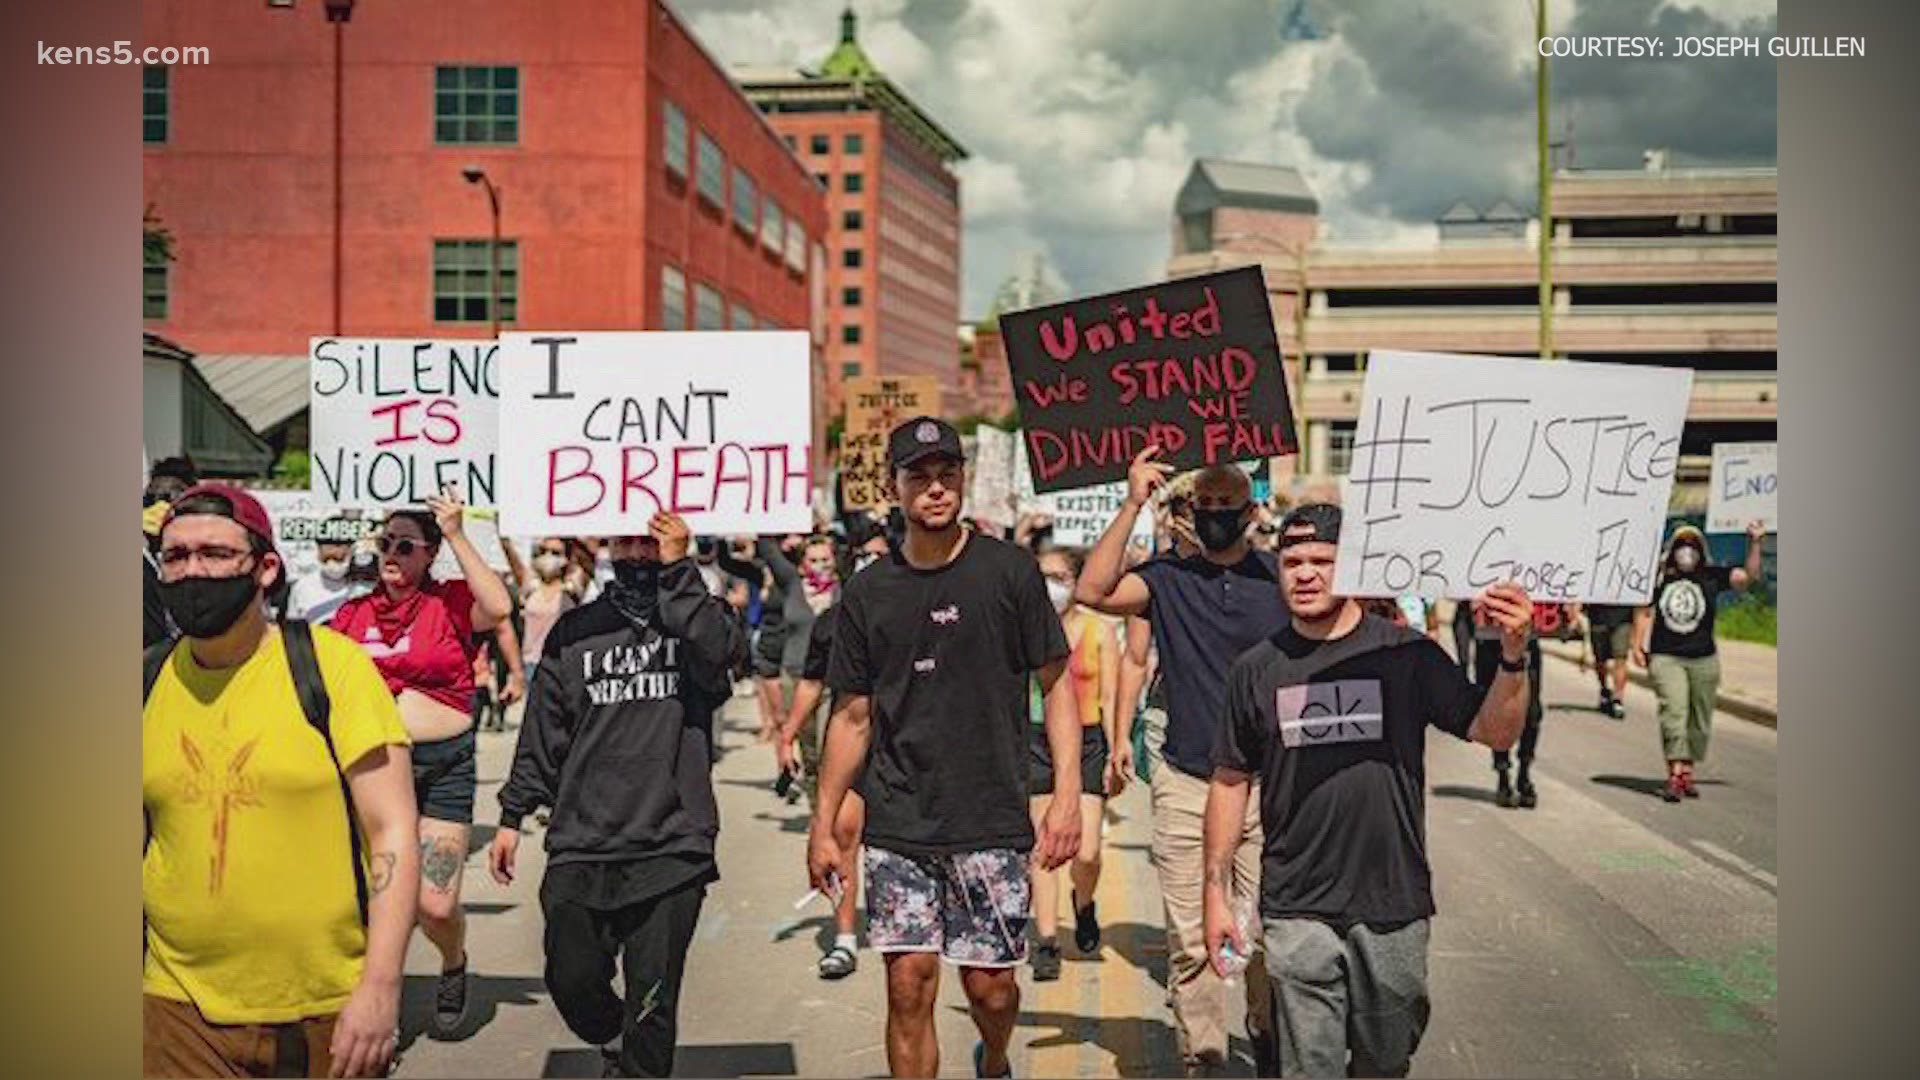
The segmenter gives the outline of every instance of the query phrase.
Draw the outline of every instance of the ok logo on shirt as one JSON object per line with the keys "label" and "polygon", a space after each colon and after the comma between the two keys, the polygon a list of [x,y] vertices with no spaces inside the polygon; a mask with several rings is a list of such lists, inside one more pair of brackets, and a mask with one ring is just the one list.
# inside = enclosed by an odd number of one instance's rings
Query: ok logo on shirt
{"label": "ok logo on shirt", "polygon": [[1284,686],[1277,690],[1276,711],[1282,744],[1290,749],[1338,743],[1379,741],[1383,734],[1383,711],[1381,685],[1376,679],[1355,679]]}

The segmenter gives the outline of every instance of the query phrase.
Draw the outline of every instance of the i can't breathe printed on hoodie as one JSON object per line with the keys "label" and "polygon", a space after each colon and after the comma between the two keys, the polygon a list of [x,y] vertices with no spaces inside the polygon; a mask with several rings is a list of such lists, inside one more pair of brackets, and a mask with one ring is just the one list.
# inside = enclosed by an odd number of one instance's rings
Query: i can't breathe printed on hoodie
{"label": "i can't breathe printed on hoodie", "polygon": [[563,615],[551,630],[534,674],[511,773],[500,793],[501,827],[518,828],[523,817],[544,805],[554,808],[545,844],[552,863],[644,858],[664,854],[712,854],[719,818],[711,784],[713,716],[731,694],[731,670],[746,659],[746,630],[727,602],[709,594],[693,562],[683,559],[660,569],[657,606],[649,619],[635,620],[609,594]]}

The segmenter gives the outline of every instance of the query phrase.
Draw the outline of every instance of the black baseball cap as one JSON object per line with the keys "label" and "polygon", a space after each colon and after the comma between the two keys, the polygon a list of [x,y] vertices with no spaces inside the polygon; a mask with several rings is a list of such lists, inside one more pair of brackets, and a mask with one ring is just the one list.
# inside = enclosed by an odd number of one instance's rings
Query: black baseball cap
{"label": "black baseball cap", "polygon": [[1342,520],[1342,512],[1339,506],[1328,503],[1308,503],[1297,506],[1284,517],[1279,527],[1279,546],[1283,548],[1296,543],[1317,542],[1338,543]]}
{"label": "black baseball cap", "polygon": [[944,456],[964,463],[965,457],[959,434],[952,426],[937,418],[922,416],[907,421],[894,428],[889,437],[888,461],[891,469],[906,468],[929,457]]}

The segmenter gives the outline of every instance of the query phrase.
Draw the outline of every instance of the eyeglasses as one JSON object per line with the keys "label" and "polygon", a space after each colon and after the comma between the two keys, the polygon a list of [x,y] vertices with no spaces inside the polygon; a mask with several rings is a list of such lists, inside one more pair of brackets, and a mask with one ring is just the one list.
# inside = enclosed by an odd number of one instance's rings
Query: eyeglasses
{"label": "eyeglasses", "polygon": [[403,558],[412,556],[416,551],[424,549],[426,545],[422,542],[408,537],[392,537],[382,536],[376,542],[376,546],[382,555],[395,554]]}
{"label": "eyeglasses", "polygon": [[240,549],[224,546],[215,545],[195,548],[175,546],[162,549],[158,557],[163,567],[175,570],[186,566],[196,557],[210,569],[225,570],[234,568],[252,552],[247,549]]}

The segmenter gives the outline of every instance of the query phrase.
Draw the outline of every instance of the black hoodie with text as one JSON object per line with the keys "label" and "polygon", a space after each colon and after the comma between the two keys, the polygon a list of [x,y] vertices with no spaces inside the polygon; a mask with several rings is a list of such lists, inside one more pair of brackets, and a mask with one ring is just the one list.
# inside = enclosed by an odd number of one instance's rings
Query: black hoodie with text
{"label": "black hoodie with text", "polygon": [[745,661],[747,630],[728,602],[709,593],[694,561],[684,558],[660,568],[656,614],[646,621],[631,620],[607,595],[561,616],[550,633],[532,681],[510,777],[499,792],[500,827],[518,829],[523,818],[544,804],[553,808],[545,843],[551,865],[645,859],[664,855],[713,856],[719,816],[711,782],[713,717],[732,695],[732,669]]}

